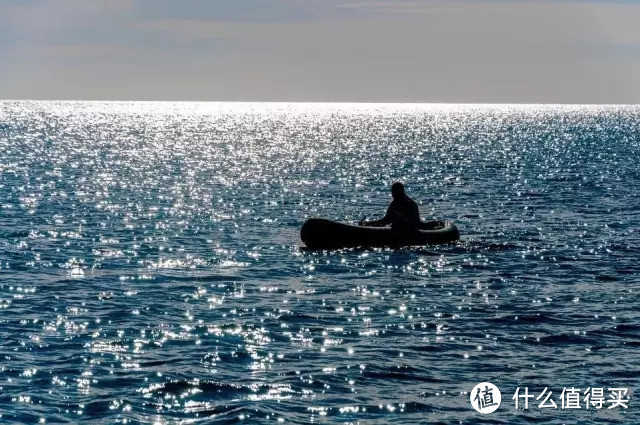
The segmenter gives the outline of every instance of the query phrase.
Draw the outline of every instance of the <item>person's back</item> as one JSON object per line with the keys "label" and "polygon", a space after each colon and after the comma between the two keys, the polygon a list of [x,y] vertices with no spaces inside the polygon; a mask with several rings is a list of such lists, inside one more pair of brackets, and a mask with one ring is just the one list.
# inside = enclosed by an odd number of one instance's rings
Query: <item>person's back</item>
{"label": "person's back", "polygon": [[368,222],[361,221],[359,225],[368,226],[384,226],[390,224],[393,229],[402,231],[413,230],[419,227],[420,221],[419,210],[417,205],[413,199],[406,195],[403,183],[397,182],[392,185],[392,192],[393,200],[390,204],[384,217],[379,220]]}
{"label": "person's back", "polygon": [[419,211],[418,207],[415,201],[405,194],[399,199],[394,198],[388,208],[386,215],[389,218],[392,228],[400,230],[406,229],[410,229],[412,230],[418,228],[420,222]]}

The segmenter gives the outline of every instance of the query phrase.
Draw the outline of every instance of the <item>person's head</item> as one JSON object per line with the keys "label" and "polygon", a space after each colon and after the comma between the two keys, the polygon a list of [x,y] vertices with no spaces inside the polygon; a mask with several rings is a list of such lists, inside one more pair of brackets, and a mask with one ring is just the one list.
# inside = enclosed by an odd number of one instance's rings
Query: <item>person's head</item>
{"label": "person's head", "polygon": [[391,186],[391,190],[393,199],[398,200],[402,199],[405,195],[404,185],[400,182],[396,182]]}

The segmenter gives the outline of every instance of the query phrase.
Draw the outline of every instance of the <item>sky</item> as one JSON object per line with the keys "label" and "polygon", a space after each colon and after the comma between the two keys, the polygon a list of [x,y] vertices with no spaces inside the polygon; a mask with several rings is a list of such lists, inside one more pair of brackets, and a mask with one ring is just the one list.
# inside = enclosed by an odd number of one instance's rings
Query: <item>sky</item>
{"label": "sky", "polygon": [[0,99],[251,101],[490,103],[640,103],[640,0],[214,0],[0,0]]}

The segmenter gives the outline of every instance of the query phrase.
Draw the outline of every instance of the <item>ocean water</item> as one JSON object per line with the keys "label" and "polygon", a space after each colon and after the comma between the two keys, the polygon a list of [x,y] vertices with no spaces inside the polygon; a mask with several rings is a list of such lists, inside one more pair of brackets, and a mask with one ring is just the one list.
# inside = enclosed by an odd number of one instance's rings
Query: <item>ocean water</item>
{"label": "ocean water", "polygon": [[[309,423],[415,424],[640,423],[640,107],[602,106],[385,105],[47,102],[1,101],[0,106],[0,423]],[[389,186],[394,180],[403,180],[425,218],[451,219],[463,235],[458,244],[396,250],[304,251],[298,233],[305,218],[322,217],[351,222],[382,215],[390,199]],[[496,412],[482,416],[470,406],[471,388],[486,380],[502,391],[502,404]],[[603,388],[607,401],[602,408],[561,408],[562,389]],[[537,397],[547,388],[558,408],[538,408],[542,399],[516,409],[512,395],[525,387]],[[609,408],[610,388],[626,388],[629,407]]]}

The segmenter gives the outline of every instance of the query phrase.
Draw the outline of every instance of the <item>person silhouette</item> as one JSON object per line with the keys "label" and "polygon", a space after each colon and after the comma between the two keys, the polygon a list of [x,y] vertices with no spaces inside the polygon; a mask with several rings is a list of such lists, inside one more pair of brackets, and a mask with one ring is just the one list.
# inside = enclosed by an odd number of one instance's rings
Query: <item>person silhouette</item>
{"label": "person silhouette", "polygon": [[384,217],[378,220],[370,221],[365,221],[364,218],[359,222],[359,226],[365,226],[380,227],[390,225],[394,230],[409,231],[417,229],[421,223],[418,206],[415,201],[406,195],[404,185],[400,182],[395,182],[391,187],[391,191],[393,199],[388,208]]}

